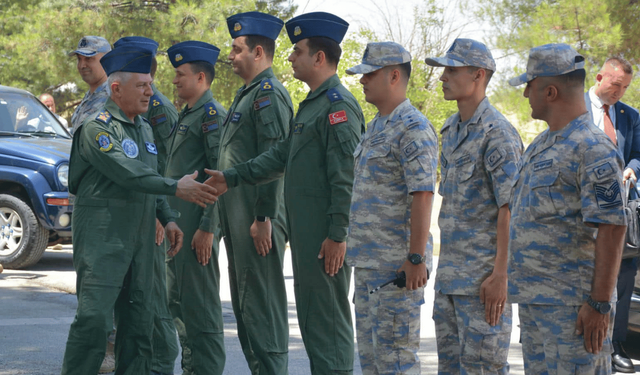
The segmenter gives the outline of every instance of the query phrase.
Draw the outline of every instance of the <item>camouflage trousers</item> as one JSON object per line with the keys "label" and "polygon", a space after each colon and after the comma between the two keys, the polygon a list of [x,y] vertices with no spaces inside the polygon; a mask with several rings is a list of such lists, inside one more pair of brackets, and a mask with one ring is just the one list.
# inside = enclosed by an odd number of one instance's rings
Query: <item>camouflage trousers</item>
{"label": "camouflage trousers", "polygon": [[507,360],[511,334],[512,318],[511,304],[507,304],[498,324],[492,327],[485,321],[485,309],[478,296],[454,295],[446,295],[436,291],[435,296],[433,315],[436,333],[438,356],[438,375],[474,374],[507,374],[509,367]]}
{"label": "camouflage trousers", "polygon": [[355,291],[354,296],[356,316],[356,330],[360,362],[363,375],[402,374],[421,374],[420,361],[417,355],[420,343],[420,308],[424,301],[424,287],[414,291],[409,291],[405,288],[400,289],[391,283],[373,294],[368,293],[385,282],[395,278],[395,271],[355,268]]}
{"label": "camouflage trousers", "polygon": [[584,346],[584,335],[577,335],[575,326],[580,306],[544,305],[519,304],[519,313],[525,374],[566,375],[573,374],[585,375],[590,374],[598,375],[611,374],[611,361],[610,356],[612,352],[611,337],[613,328],[614,312],[610,316],[609,329],[600,353],[596,355],[587,352]]}

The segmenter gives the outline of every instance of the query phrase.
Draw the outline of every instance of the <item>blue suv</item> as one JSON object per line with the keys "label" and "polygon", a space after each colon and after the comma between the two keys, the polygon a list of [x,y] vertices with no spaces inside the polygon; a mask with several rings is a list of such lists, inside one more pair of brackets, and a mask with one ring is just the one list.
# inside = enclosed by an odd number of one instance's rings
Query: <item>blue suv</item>
{"label": "blue suv", "polygon": [[68,191],[68,177],[69,161],[72,139],[69,133],[40,101],[27,91],[4,86],[0,86],[0,263],[6,268],[23,268],[37,263],[48,245],[71,242],[71,223],[72,205]]}

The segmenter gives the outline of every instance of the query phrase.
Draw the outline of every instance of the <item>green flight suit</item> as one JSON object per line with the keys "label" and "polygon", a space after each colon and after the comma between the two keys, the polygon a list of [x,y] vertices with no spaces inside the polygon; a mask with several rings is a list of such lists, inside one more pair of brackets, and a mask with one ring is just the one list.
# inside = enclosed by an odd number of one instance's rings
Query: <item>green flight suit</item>
{"label": "green flight suit", "polygon": [[[171,207],[180,211],[180,217],[176,221],[184,233],[183,247],[176,256],[168,260],[166,269],[170,309],[183,351],[181,364],[184,374],[211,375],[222,374],[226,358],[224,344],[224,328],[219,291],[220,274],[218,262],[220,231],[217,205],[208,205],[206,209],[194,204],[172,197],[168,197]],[[198,171],[198,181],[202,183],[207,177],[204,168],[216,169],[219,144],[219,127],[223,122],[226,112],[219,102],[214,100],[211,91],[207,90],[192,108],[185,107],[180,113],[179,118],[167,142],[167,156],[165,177],[174,178]],[[198,229],[214,234],[211,259],[205,267],[198,262],[196,252],[191,246],[193,237]]]}
{"label": "green flight suit", "polygon": [[337,241],[346,241],[353,179],[353,153],[364,130],[364,115],[354,96],[343,87],[335,74],[307,96],[298,109],[289,138],[279,143],[268,152],[246,163],[237,166],[224,172],[229,188],[242,183],[256,184],[265,183],[285,172],[285,197],[293,264],[296,305],[301,333],[310,362],[312,374],[353,373],[354,343],[350,306],[348,298],[351,270],[345,263],[338,273],[332,277],[325,273],[324,259],[317,259],[322,243],[327,238]]}
{"label": "green flight suit", "polygon": [[166,202],[156,203],[157,196],[176,194],[177,181],[164,178],[157,173],[157,150],[153,142],[151,126],[139,115],[133,124],[112,100],[108,99],[103,108],[94,119],[88,120],[75,132],[70,161],[69,191],[76,195],[72,220],[74,249],[73,260],[77,275],[78,308],[70,330],[61,374],[97,374],[105,353],[108,333],[112,330],[114,310],[117,329],[115,349],[117,367],[116,374],[148,374],[151,366],[154,309],[153,294],[155,247],[155,218],[159,218],[163,225],[176,219]]}
{"label": "green flight suit", "polygon": [[[282,375],[288,373],[288,306],[283,271],[283,263],[286,240],[286,226],[283,193],[283,180],[279,179],[263,186],[245,186],[222,195],[219,200],[222,227],[229,263],[229,275],[233,309],[237,322],[239,339],[246,359],[252,374],[267,374]],[[255,157],[266,151],[280,140],[286,138],[293,113],[293,106],[288,92],[275,77],[270,67],[255,77],[250,84],[239,89],[231,106],[221,134],[218,167],[222,169],[231,167]],[[272,246],[266,258],[258,254],[249,229],[257,216],[271,217],[272,233]]]}
{"label": "green flight suit", "polygon": [[[156,277],[154,281],[154,287],[156,310],[157,315],[154,321],[153,350],[152,370],[164,374],[173,373],[175,361],[179,353],[178,343],[176,337],[176,330],[168,304],[166,274],[166,252],[168,248],[168,241],[164,241],[158,248],[154,262]],[[151,86],[154,94],[150,99],[148,111],[140,115],[151,123],[158,153],[158,171],[163,176],[167,153],[167,147],[165,143],[172,128],[178,120],[178,113],[171,101],[158,90],[153,83]]]}

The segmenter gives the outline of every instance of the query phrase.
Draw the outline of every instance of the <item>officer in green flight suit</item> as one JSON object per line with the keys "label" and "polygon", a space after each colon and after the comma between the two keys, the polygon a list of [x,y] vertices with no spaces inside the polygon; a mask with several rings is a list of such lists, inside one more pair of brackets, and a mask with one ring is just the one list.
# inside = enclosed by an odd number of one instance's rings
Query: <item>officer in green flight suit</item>
{"label": "officer in green flight suit", "polygon": [[98,372],[106,349],[107,335],[112,330],[112,314],[114,310],[117,329],[115,349],[116,359],[116,374],[149,374],[151,365],[154,310],[153,292],[155,245],[155,221],[157,216],[165,227],[173,252],[181,247],[183,234],[175,223],[175,216],[166,203],[157,204],[157,195],[176,196],[203,206],[215,202],[215,190],[195,181],[197,173],[184,176],[178,181],[161,177],[157,172],[157,151],[150,126],[139,114],[144,113],[152,96],[150,70],[152,51],[138,47],[123,46],[110,51],[100,61],[107,74],[111,95],[102,109],[94,118],[90,118],[75,132],[70,161],[69,191],[76,195],[73,219],[74,264],[77,274],[77,290],[78,306],[75,318],[70,328],[61,374],[94,374]]}
{"label": "officer in green flight suit", "polygon": [[285,174],[285,198],[293,262],[296,305],[301,333],[310,362],[312,374],[353,374],[354,344],[350,305],[348,298],[351,270],[344,262],[353,178],[353,153],[364,130],[364,116],[358,103],[351,93],[341,84],[336,72],[341,53],[340,44],[348,27],[345,21],[331,14],[319,12],[300,15],[287,22],[286,27],[290,40],[296,45],[289,58],[296,78],[306,83],[311,91],[300,105],[293,123],[292,134],[267,152],[252,160],[221,172],[208,171],[213,177],[206,182],[217,188],[218,193],[241,184],[261,184]]}
{"label": "officer in green flight suit", "polygon": [[[286,240],[286,228],[283,192],[283,181],[280,179],[258,187],[246,186],[235,190],[220,199],[221,221],[229,263],[229,273],[232,303],[238,326],[238,334],[244,354],[252,374],[265,374],[282,375],[288,373],[288,306],[283,271],[283,262]],[[238,90],[221,131],[219,169],[228,168],[256,157],[287,136],[293,114],[293,107],[289,94],[275,76],[271,67],[275,49],[275,43],[284,23],[276,17],[258,12],[248,12],[231,16],[227,20],[229,31],[233,39],[231,52],[228,57],[235,73],[246,83]]]}
{"label": "officer in green flight suit", "polygon": [[[176,221],[185,234],[182,250],[167,262],[167,285],[169,293],[169,305],[183,350],[182,361],[183,374],[211,375],[222,374],[225,363],[224,330],[219,290],[220,275],[218,257],[220,235],[218,206],[209,206],[205,209],[193,204],[169,197],[169,204],[180,212],[180,218]],[[217,167],[220,128],[226,115],[225,109],[214,99],[210,88],[215,75],[214,69],[220,50],[211,44],[197,41],[186,41],[174,45],[167,50],[168,57],[175,69],[175,76],[173,80],[178,96],[187,103],[180,113],[178,120],[167,141],[167,156],[165,177],[172,178],[197,170],[203,181],[205,177],[204,169]]]}
{"label": "officer in green flight suit", "polygon": [[[156,218],[156,243],[158,247],[154,261],[155,270],[154,287],[156,310],[156,315],[154,323],[152,374],[172,374],[179,351],[175,328],[168,304],[166,281],[166,254],[167,247],[164,241],[164,229],[160,221]],[[177,123],[178,113],[174,105],[157,88],[153,81],[151,87],[154,93],[151,97],[147,111],[140,115],[151,123],[156,146],[158,151],[157,160],[159,173],[164,176],[164,168],[166,160],[166,148],[165,141],[173,124]],[[152,39],[139,36],[128,36],[120,39],[114,43],[114,48],[124,45],[137,46],[151,50],[153,54],[150,74],[152,79],[155,79],[157,64],[156,56],[159,43]]]}

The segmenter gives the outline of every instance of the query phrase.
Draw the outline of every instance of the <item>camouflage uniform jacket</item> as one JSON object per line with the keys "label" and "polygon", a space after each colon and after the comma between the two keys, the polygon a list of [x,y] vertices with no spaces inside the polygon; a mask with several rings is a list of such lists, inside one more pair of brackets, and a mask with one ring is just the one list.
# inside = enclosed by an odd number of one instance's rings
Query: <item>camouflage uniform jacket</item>
{"label": "camouflage uniform jacket", "polygon": [[439,192],[443,199],[438,222],[441,233],[441,248],[435,286],[435,290],[444,294],[465,295],[479,295],[480,287],[483,281],[492,273],[497,249],[497,221],[499,208],[509,202],[517,172],[517,164],[523,149],[522,141],[514,127],[485,98],[481,102],[468,123],[456,131],[460,118],[459,113],[451,116],[442,128],[441,177]]}
{"label": "camouflage uniform jacket", "polygon": [[[433,124],[406,99],[388,117],[382,129],[372,129],[379,115],[369,124],[368,129],[354,153],[355,159],[353,192],[351,203],[347,261],[350,266],[365,268],[395,270],[403,264],[410,249],[411,205],[413,199],[411,193],[418,191],[435,191],[437,171],[438,140]],[[430,235],[426,251],[427,269],[432,270],[432,239]]]}
{"label": "camouflage uniform jacket", "polygon": [[101,85],[92,93],[89,90],[85,95],[81,102],[76,108],[71,119],[71,134],[91,115],[102,109],[110,95],[110,90],[106,81]]}
{"label": "camouflage uniform jacket", "polygon": [[581,305],[590,293],[594,270],[596,226],[601,223],[606,224],[627,225],[620,191],[623,162],[614,145],[605,134],[593,125],[588,112],[574,120],[561,130],[553,132],[546,130],[536,138],[523,155],[522,164],[511,204],[510,254],[509,263],[509,298],[513,303],[570,305]]}

